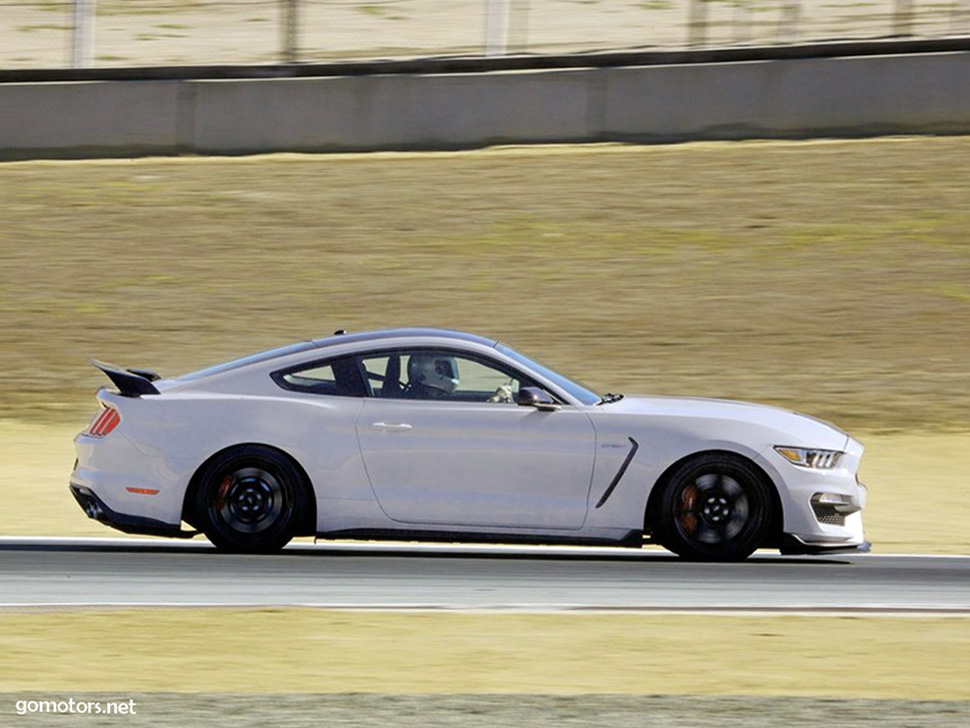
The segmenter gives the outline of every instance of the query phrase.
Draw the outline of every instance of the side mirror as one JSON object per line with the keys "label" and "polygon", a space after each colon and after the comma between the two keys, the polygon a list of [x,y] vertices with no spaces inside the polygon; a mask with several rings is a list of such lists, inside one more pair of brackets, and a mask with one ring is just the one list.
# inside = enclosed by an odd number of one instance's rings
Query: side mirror
{"label": "side mirror", "polygon": [[556,411],[560,409],[560,405],[553,400],[548,393],[540,388],[527,386],[520,388],[518,395],[517,403],[521,406],[530,406],[542,411]]}

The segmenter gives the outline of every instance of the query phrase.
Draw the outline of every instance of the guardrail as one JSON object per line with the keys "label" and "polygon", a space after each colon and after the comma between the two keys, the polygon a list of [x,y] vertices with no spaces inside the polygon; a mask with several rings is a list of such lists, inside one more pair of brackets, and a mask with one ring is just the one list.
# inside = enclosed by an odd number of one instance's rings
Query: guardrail
{"label": "guardrail", "polygon": [[0,85],[0,158],[12,159],[175,154],[217,154],[469,148],[493,144],[615,141],[662,142],[705,139],[841,137],[925,133],[970,133],[970,52],[965,43],[922,53],[891,53],[888,44],[856,49],[855,55],[837,55],[835,46],[779,49],[766,59],[747,58],[739,51],[684,54],[680,63],[669,63],[673,56],[616,54],[529,59],[529,67],[516,68],[517,58],[353,65],[182,69],[181,76],[157,69],[114,70],[111,78],[10,79]]}
{"label": "guardrail", "polygon": [[965,52],[970,51],[970,36],[954,38],[821,43],[787,46],[773,46],[655,51],[620,51],[591,54],[572,54],[539,56],[467,57],[322,63],[317,64],[221,65],[58,69],[24,69],[0,70],[0,83],[34,83],[80,81],[94,81],[275,79],[373,75],[470,74],[509,71],[528,71],[670,65],[680,65],[904,55]]}

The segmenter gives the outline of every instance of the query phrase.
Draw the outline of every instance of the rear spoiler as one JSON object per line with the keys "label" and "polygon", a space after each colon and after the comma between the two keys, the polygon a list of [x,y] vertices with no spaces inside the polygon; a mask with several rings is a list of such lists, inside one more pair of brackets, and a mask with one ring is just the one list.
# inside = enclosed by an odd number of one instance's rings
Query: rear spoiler
{"label": "rear spoiler", "polygon": [[152,382],[160,379],[159,375],[149,370],[137,369],[123,369],[114,365],[91,359],[91,363],[105,374],[115,385],[122,396],[137,397],[143,395],[156,395],[160,393]]}

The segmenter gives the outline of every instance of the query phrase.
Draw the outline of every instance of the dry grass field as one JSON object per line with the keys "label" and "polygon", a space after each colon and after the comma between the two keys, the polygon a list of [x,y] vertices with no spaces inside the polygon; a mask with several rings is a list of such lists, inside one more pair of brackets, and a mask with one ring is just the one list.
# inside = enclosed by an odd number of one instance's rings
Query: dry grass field
{"label": "dry grass field", "polygon": [[63,491],[73,457],[70,440],[93,413],[95,389],[108,382],[86,361],[89,356],[176,374],[235,356],[335,330],[418,324],[466,329],[499,337],[604,390],[747,398],[807,411],[848,428],[870,445],[862,473],[873,489],[867,525],[878,550],[967,552],[966,512],[970,417],[970,214],[970,138],[909,138],[859,142],[757,142],[650,147],[604,146],[495,149],[478,152],[22,163],[0,164],[0,372],[1,490],[18,515],[3,525],[6,534],[109,534],[103,527],[86,521]]}
{"label": "dry grass field", "polygon": [[965,173],[970,166],[970,138],[917,138],[859,142],[697,144],[666,147],[603,146],[502,149],[463,153],[19,163],[0,165],[0,196],[4,201],[0,243],[0,417],[4,418],[0,488],[19,516],[2,527],[9,534],[107,534],[103,527],[85,520],[63,493],[72,458],[70,439],[93,412],[93,392],[107,381],[85,361],[92,356],[175,374],[259,349],[331,331],[414,324],[461,328],[498,336],[603,390],[681,393],[750,399],[796,408],[836,422],[864,438],[870,447],[863,474],[874,490],[867,523],[878,550],[966,551],[967,435],[970,423],[970,209]]}
{"label": "dry grass field", "polygon": [[261,158],[12,163],[0,165],[0,418],[83,425],[92,411],[94,390],[107,381],[86,362],[88,357],[154,368],[169,376],[271,346],[331,332],[416,324],[466,329],[500,338],[605,391],[680,393],[758,400],[806,411],[856,431],[970,430],[970,214],[970,137],[845,141],[513,148],[460,153],[281,156]]}
{"label": "dry grass field", "polygon": [[[966,619],[906,618],[775,617],[528,614],[409,613],[401,614],[295,609],[150,609],[138,610],[76,611],[69,615],[0,613],[0,691],[111,692],[250,693],[531,694],[770,695],[970,701],[966,671],[970,637]],[[819,652],[819,636],[836,648]]]}

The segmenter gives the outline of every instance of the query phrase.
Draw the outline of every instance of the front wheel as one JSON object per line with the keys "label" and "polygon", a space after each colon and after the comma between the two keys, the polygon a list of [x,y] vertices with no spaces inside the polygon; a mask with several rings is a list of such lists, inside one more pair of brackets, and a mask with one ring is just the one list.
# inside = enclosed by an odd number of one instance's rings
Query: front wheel
{"label": "front wheel", "polygon": [[688,461],[676,471],[663,487],[655,522],[658,540],[664,547],[685,558],[713,561],[736,561],[745,559],[765,541],[772,523],[772,499],[769,487],[750,463],[742,458],[728,454],[709,454]]}
{"label": "front wheel", "polygon": [[206,467],[200,476],[200,486],[197,493],[196,508],[206,537],[220,549],[245,553],[265,553],[279,550],[289,542],[295,533],[300,515],[306,511],[306,492],[301,474],[290,460],[277,451],[260,446],[243,446],[218,455]]}

